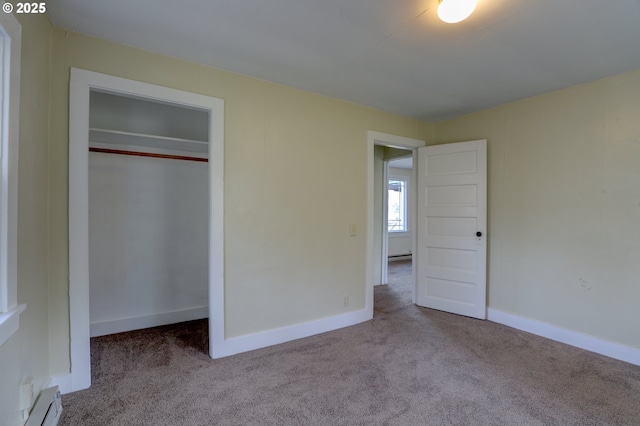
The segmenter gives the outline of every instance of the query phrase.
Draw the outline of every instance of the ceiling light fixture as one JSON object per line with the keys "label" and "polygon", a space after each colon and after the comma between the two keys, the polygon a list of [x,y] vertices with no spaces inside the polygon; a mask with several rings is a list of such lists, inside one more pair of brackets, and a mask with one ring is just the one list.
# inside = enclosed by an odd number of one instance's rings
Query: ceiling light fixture
{"label": "ceiling light fixture", "polygon": [[456,23],[462,21],[471,15],[476,6],[477,0],[439,0],[439,4],[437,12],[440,19],[447,23]]}

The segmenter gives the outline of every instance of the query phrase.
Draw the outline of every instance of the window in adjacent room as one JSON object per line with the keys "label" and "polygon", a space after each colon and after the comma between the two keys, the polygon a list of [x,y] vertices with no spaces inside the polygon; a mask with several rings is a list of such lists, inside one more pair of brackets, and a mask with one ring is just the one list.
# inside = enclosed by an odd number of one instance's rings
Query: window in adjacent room
{"label": "window in adjacent room", "polygon": [[388,232],[408,232],[407,219],[407,177],[397,176],[389,178],[388,183]]}

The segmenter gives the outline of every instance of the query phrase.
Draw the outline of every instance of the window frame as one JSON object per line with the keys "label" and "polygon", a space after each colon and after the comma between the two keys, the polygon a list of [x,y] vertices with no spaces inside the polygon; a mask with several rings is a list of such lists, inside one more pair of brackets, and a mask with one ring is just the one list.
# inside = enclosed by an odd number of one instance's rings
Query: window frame
{"label": "window frame", "polygon": [[[408,176],[396,174],[388,174],[386,183],[387,197],[387,232],[390,237],[397,236],[405,236],[410,233],[408,205],[409,203],[409,185],[410,177]],[[401,230],[389,230],[389,218],[388,214],[389,204],[389,198],[388,194],[389,190],[389,185],[390,181],[400,181],[404,182],[404,190],[402,196],[404,204],[403,215],[403,220],[404,228]]]}
{"label": "window frame", "polygon": [[0,153],[0,346],[19,329],[19,316],[25,309],[27,305],[17,305],[17,239],[18,167],[19,121],[21,42],[21,25],[12,13],[1,13],[0,18],[0,65],[2,69],[0,81]]}

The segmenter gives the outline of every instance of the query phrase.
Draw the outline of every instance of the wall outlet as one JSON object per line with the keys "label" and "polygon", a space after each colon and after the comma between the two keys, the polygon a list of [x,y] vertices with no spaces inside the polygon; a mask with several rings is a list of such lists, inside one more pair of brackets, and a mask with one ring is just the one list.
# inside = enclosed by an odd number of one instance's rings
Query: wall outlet
{"label": "wall outlet", "polygon": [[24,379],[20,385],[20,401],[19,399],[20,406],[20,410],[30,410],[32,406],[33,402],[33,377],[28,377]]}
{"label": "wall outlet", "polygon": [[343,306],[345,307],[349,305],[349,298],[346,294],[343,298]]}

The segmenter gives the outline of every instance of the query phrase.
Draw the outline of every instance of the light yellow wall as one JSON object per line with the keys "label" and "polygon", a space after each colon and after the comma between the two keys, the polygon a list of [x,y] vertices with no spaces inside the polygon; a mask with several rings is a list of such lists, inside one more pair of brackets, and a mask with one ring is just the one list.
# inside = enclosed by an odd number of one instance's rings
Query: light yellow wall
{"label": "light yellow wall", "polygon": [[483,111],[436,124],[436,143],[487,138],[489,158],[489,304],[491,308],[542,321],[633,347],[640,347],[640,312],[638,305],[640,292],[640,70]]}
{"label": "light yellow wall", "polygon": [[[51,259],[51,364],[53,373],[63,373],[69,370],[68,245],[67,205],[68,201],[68,90],[70,66],[222,98],[225,102],[225,263],[227,336],[237,336],[329,316],[365,307],[366,130],[372,130],[414,138],[431,139],[433,128],[430,124],[278,85],[61,30],[54,30],[52,74],[50,189]],[[358,237],[349,237],[350,223],[358,224]],[[349,295],[350,307],[342,307],[344,295]]]}
{"label": "light yellow wall", "polygon": [[47,183],[49,72],[49,55],[51,27],[45,16],[31,15],[16,15],[22,27],[22,46],[21,73],[18,212],[18,303],[27,303],[27,308],[20,317],[20,329],[0,347],[0,424],[13,425],[19,423],[19,385],[24,378],[32,376],[36,393],[49,376],[48,360],[47,247]]}

